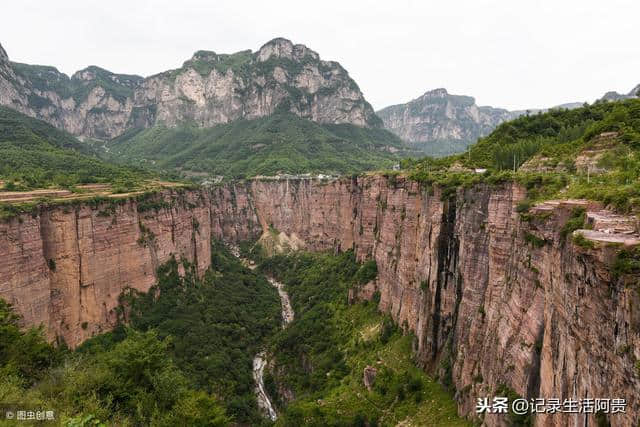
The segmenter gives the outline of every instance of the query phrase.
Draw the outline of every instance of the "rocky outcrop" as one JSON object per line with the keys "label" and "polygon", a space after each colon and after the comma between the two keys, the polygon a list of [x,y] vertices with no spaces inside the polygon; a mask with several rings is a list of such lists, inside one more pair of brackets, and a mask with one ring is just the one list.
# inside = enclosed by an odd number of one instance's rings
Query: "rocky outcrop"
{"label": "rocky outcrop", "polygon": [[364,368],[363,375],[363,383],[367,390],[371,391],[375,383],[375,381],[377,374],[377,369],[371,366],[367,366]]}
{"label": "rocky outcrop", "polygon": [[627,99],[636,98],[640,96],[640,84],[632,89],[629,93],[625,94],[621,94],[615,91],[610,91],[605,94],[600,100],[607,101],[615,101]]}
{"label": "rocky outcrop", "polygon": [[[59,334],[74,343],[112,325],[118,292],[127,284],[143,290],[153,282],[153,267],[174,252],[187,259],[197,259],[200,271],[208,265],[206,247],[209,235],[232,242],[258,238],[267,230],[277,230],[310,250],[355,250],[359,259],[375,258],[379,276],[362,291],[350,294],[371,297],[375,291],[380,295],[379,309],[389,313],[399,325],[415,334],[414,347],[419,363],[455,388],[460,413],[474,417],[476,398],[494,396],[507,388],[526,398],[626,398],[626,414],[608,415],[612,426],[634,426],[640,415],[640,374],[635,365],[640,357],[640,292],[637,275],[625,275],[611,268],[622,245],[639,245],[635,222],[612,214],[596,203],[581,201],[556,201],[543,204],[522,217],[515,209],[527,194],[518,184],[478,185],[443,199],[441,191],[398,177],[371,176],[330,181],[309,179],[257,180],[226,185],[188,195],[190,203],[161,205],[158,211],[141,216],[133,201],[119,206],[112,215],[102,217],[98,208],[54,208],[1,226],[0,247],[7,256],[0,259],[0,295],[14,303],[29,324],[45,323],[52,336]],[[538,414],[536,426],[596,425],[594,414]],[[593,233],[583,232],[588,244],[567,234],[564,227],[577,208],[584,209]],[[488,426],[506,425],[505,416],[492,414],[483,417]],[[142,245],[145,230],[152,230],[158,250]]]}
{"label": "rocky outcrop", "polygon": [[513,113],[503,109],[488,107],[480,107],[475,104],[474,98],[467,96],[451,95],[444,89],[435,89],[408,103],[387,107],[377,112],[384,123],[384,127],[397,135],[404,140],[412,143],[418,148],[422,148],[429,143],[443,143],[459,142],[466,146],[475,142],[477,138],[489,134],[498,124],[516,117],[521,113]]}
{"label": "rocky outcrop", "polygon": [[304,46],[280,38],[270,41],[256,52],[244,51],[229,55],[200,50],[179,69],[167,71],[144,79],[139,76],[116,74],[94,66],[82,70],[69,77],[53,67],[10,63],[3,49],[0,53],[0,103],[48,122],[77,136],[107,139],[115,137],[134,127],[148,127],[158,124],[173,126],[186,122],[208,127],[242,118],[251,119],[269,115],[276,111],[288,111],[319,123],[348,123],[360,126],[380,126],[381,122],[345,69],[336,62],[321,60],[318,54]]}

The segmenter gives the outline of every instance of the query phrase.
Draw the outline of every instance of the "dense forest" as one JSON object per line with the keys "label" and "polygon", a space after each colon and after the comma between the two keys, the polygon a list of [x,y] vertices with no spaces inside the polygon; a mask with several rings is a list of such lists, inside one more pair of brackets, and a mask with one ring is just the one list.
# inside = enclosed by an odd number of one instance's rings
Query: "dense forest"
{"label": "dense forest", "polygon": [[132,186],[137,182],[152,175],[136,167],[114,165],[98,159],[90,145],[81,142],[72,136],[42,121],[31,118],[9,108],[0,106],[0,179],[4,184],[4,190],[26,190],[35,188],[58,187],[67,187],[87,183],[111,183]]}
{"label": "dense forest", "polygon": [[[456,406],[449,392],[415,365],[412,359],[412,345],[413,335],[396,327],[389,317],[378,313],[377,300],[348,303],[348,292],[376,277],[377,271],[374,260],[358,264],[352,251],[340,255],[301,253],[289,255],[277,255],[262,262],[258,269],[283,281],[290,295],[296,316],[295,320],[271,340],[268,352],[274,360],[272,372],[264,379],[269,393],[279,406],[282,412],[276,426],[393,426],[403,421],[410,425],[435,425],[464,426],[468,423],[458,417]],[[378,371],[370,391],[363,383],[363,371],[368,366]],[[287,397],[296,396],[292,402]]]}
{"label": "dense forest", "polygon": [[402,141],[386,130],[371,128],[362,128],[347,124],[331,125],[321,125],[286,112],[280,112],[267,117],[253,120],[240,120],[210,128],[185,125],[172,128],[160,127],[133,130],[107,143],[108,158],[117,161],[154,163],[158,168],[184,171],[188,173],[204,173],[232,178],[241,178],[259,175],[274,175],[278,173],[332,173],[343,174],[390,167],[397,157],[391,153],[403,148]]}

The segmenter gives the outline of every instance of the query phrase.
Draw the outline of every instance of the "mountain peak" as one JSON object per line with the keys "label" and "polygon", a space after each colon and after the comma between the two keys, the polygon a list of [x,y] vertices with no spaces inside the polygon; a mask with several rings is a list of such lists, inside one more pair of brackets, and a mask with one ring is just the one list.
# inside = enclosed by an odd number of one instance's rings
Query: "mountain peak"
{"label": "mountain peak", "polygon": [[437,97],[441,98],[445,97],[449,95],[448,91],[444,88],[438,88],[431,90],[424,93],[423,97]]}
{"label": "mountain peak", "polygon": [[257,57],[260,62],[264,62],[273,56],[277,58],[284,58],[294,60],[299,60],[307,56],[312,56],[315,60],[319,60],[319,55],[314,51],[302,44],[294,44],[290,40],[280,37],[271,40],[262,46],[257,53]]}

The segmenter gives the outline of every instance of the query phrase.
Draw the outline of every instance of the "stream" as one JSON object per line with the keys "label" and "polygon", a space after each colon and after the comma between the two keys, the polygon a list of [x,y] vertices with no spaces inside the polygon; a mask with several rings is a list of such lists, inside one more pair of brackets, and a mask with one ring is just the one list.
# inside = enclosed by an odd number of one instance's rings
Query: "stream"
{"label": "stream", "polygon": [[[277,415],[273,406],[265,389],[263,376],[265,367],[267,362],[266,358],[266,354],[263,350],[255,356],[253,362],[253,377],[256,385],[255,389],[258,405],[273,422],[277,419]],[[269,283],[277,289],[281,302],[282,324],[283,330],[294,318],[294,312],[292,308],[288,294],[284,289],[284,285],[272,278],[268,278]]]}
{"label": "stream", "polygon": [[[261,351],[253,358],[253,376],[255,384],[255,391],[258,405],[273,422],[277,419],[277,414],[266,391],[264,384],[264,369],[267,364],[266,351]],[[281,304],[282,328],[284,329],[294,318],[294,312],[292,308],[289,296],[284,289],[284,285],[272,278],[268,277],[269,283],[276,288],[280,298]],[[239,249],[231,245],[230,249],[234,256],[238,258],[249,268],[253,270],[257,266],[251,261],[241,257]]]}

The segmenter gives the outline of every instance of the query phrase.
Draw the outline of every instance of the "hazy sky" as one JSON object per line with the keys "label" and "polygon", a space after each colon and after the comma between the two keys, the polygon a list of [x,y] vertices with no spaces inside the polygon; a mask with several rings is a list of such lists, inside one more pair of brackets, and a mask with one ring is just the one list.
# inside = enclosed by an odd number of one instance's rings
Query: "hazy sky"
{"label": "hazy sky", "polygon": [[270,39],[281,36],[306,45],[319,53],[323,59],[337,60],[346,68],[376,109],[410,100],[433,88],[444,87],[451,93],[474,96],[479,104],[515,109],[551,106],[570,101],[592,101],[609,90],[627,92],[640,82],[640,2],[636,0],[562,0],[534,1],[503,0],[435,1],[401,0],[378,2],[345,0],[297,1],[193,0],[149,1],[127,0],[40,1],[22,0],[2,3],[1,12],[0,41],[13,61],[53,65],[68,75],[88,65],[99,65],[114,72],[147,75],[178,67],[196,51],[202,49],[225,53],[248,49],[256,50]]}

